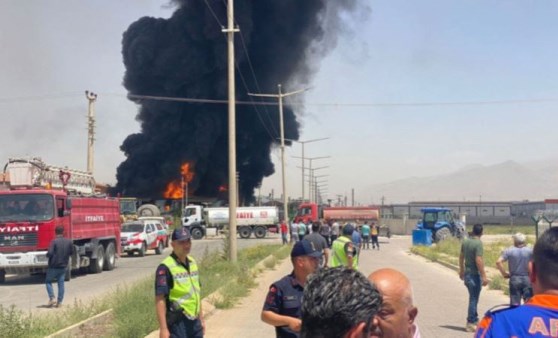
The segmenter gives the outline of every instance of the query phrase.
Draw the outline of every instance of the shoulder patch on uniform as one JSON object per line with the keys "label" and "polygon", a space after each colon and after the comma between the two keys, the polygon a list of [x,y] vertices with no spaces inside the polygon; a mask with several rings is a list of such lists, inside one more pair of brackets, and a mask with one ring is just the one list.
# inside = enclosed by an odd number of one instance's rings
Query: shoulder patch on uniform
{"label": "shoulder patch on uniform", "polygon": [[490,316],[493,314],[516,308],[518,306],[511,306],[508,304],[499,304],[501,305],[497,305],[491,308],[486,312],[486,316]]}

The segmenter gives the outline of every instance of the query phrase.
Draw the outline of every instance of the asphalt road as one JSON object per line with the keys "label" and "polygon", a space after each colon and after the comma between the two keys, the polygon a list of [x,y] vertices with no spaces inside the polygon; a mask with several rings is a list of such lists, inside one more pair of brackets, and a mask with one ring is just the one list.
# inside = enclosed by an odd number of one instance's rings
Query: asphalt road
{"label": "asphalt road", "polygon": [[[417,321],[423,337],[471,337],[472,333],[465,332],[464,327],[466,323],[468,300],[468,294],[463,282],[459,279],[458,272],[409,253],[408,250],[411,244],[411,238],[406,236],[392,238],[380,244],[381,251],[364,250],[360,257],[360,271],[367,276],[374,270],[384,267],[391,267],[399,270],[406,274],[411,281],[414,291],[414,301],[419,310]],[[501,291],[490,290],[483,286],[480,297],[478,311],[480,318],[488,310],[497,305],[509,303],[509,297],[504,295]],[[483,237],[483,241],[490,239]]]}
{"label": "asphalt road", "polygon": [[[76,301],[87,301],[104,294],[111,290],[115,290],[119,286],[130,284],[154,273],[157,266],[171,251],[169,246],[162,255],[157,255],[150,249],[144,257],[133,256],[129,257],[125,255],[117,260],[116,267],[113,271],[104,271],[99,274],[73,274],[71,281],[65,283],[65,304],[70,304]],[[7,275],[5,284],[0,285],[0,304],[6,308],[14,304],[17,309],[39,313],[52,310],[44,307],[48,300],[44,280],[44,274],[35,275]],[[198,240],[193,240],[192,255],[199,260],[206,251],[210,252],[221,249],[223,240],[220,236],[215,238]],[[276,234],[270,234],[264,239],[238,239],[237,244],[238,249],[268,243],[281,244],[280,237]]]}
{"label": "asphalt road", "polygon": [[[360,257],[359,269],[366,277],[373,271],[383,267],[390,267],[400,270],[408,276],[413,286],[414,292],[414,301],[419,311],[416,321],[423,337],[446,337],[457,338],[474,336],[464,330],[468,301],[468,293],[457,272],[436,263],[430,262],[418,256],[413,255],[408,252],[411,242],[411,236],[396,236],[389,239],[380,236],[381,251],[364,250]],[[269,285],[292,270],[292,266],[289,261],[285,260],[274,270],[269,270],[262,276],[258,280],[259,285],[244,299],[235,308],[224,310],[217,310],[215,314],[206,320],[208,337],[241,337],[252,338],[273,336],[273,328],[260,320],[261,310]],[[480,317],[486,311],[496,305],[509,302],[509,298],[500,291],[495,291],[483,288],[480,296],[479,311]],[[491,240],[483,237],[483,241]]]}

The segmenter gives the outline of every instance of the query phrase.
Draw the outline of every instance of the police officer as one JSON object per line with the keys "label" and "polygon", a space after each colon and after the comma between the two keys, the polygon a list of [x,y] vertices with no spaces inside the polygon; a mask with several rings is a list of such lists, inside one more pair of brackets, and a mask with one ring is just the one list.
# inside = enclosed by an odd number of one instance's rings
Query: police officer
{"label": "police officer", "polygon": [[191,249],[191,237],[189,231],[185,228],[173,230],[171,243],[173,251],[157,268],[155,280],[155,298],[157,318],[159,323],[161,338],[172,337],[182,338],[203,337],[205,326],[201,305],[200,285],[198,267],[193,257],[189,256]]}
{"label": "police officer", "polygon": [[317,270],[322,253],[314,247],[311,241],[304,239],[295,244],[291,252],[291,259],[294,269],[290,274],[277,281],[270,286],[263,308],[261,315],[262,321],[275,327],[277,338],[284,338],[299,337],[301,325],[301,305],[304,286],[308,276]]}
{"label": "police officer", "polygon": [[351,240],[354,229],[353,225],[347,223],[342,230],[343,235],[338,238],[333,242],[332,247],[332,267],[344,266],[348,268],[358,269],[358,249],[355,245]]}

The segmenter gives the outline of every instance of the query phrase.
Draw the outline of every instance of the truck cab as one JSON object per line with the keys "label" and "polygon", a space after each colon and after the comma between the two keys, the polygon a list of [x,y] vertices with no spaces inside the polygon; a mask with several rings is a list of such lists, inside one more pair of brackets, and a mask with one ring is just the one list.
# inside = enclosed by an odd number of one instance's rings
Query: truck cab
{"label": "truck cab", "polygon": [[306,224],[314,222],[319,220],[321,214],[322,214],[321,210],[321,206],[315,203],[304,203],[300,204],[296,215],[293,221],[297,223],[303,222]]}
{"label": "truck cab", "polygon": [[182,219],[182,226],[186,227],[190,232],[194,239],[199,239],[203,238],[206,234],[206,217],[204,217],[204,210],[203,206],[197,205],[189,205],[184,208],[184,213]]}

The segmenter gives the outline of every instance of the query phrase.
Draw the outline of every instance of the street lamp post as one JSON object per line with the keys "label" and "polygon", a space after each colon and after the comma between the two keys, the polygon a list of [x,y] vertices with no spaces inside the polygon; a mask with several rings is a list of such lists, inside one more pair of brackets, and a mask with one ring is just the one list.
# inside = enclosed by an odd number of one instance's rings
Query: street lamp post
{"label": "street lamp post", "polygon": [[314,172],[314,171],[322,169],[329,168],[329,166],[321,166],[323,167],[314,168],[310,168],[309,188],[309,195],[310,203],[314,202],[313,196],[314,194],[313,186],[315,177]]}
{"label": "street lamp post", "polygon": [[[304,159],[308,159],[309,161],[309,166],[308,168],[311,173],[312,171],[312,161],[315,160],[321,159],[330,158],[330,156],[324,156],[308,158],[301,157],[295,156],[291,156],[294,158],[300,158],[303,160],[303,164],[300,168],[302,169],[303,173],[303,180],[304,178],[304,171],[306,168],[304,165]],[[311,197],[312,195],[311,190],[312,192],[311,186],[311,182],[309,182],[309,202],[312,202],[312,198]],[[303,195],[303,199],[304,201],[304,197]]]}
{"label": "street lamp post", "polygon": [[303,203],[305,199],[305,187],[304,180],[305,174],[304,169],[305,171],[304,162],[305,159],[304,154],[304,146],[306,143],[310,143],[329,139],[329,136],[324,138],[315,139],[303,141],[297,140],[287,139],[288,141],[300,143],[302,147],[302,153],[300,158],[302,159],[302,179],[301,183],[302,193],[301,198]]}
{"label": "street lamp post", "polygon": [[284,215],[283,220],[287,222],[289,218],[288,211],[288,202],[286,186],[285,159],[284,152],[285,154],[285,146],[283,110],[283,98],[289,96],[303,92],[308,89],[304,89],[288,93],[282,93],[281,84],[278,84],[278,94],[259,94],[247,93],[251,96],[264,97],[273,97],[278,99],[279,105],[280,132],[281,142],[281,151],[282,173],[283,199],[283,204]]}
{"label": "street lamp post", "polygon": [[321,190],[323,188],[328,188],[329,186],[327,180],[323,180],[319,181],[316,179],[318,178],[317,175],[314,179],[314,192],[315,196],[314,196],[316,203],[320,204]]}

